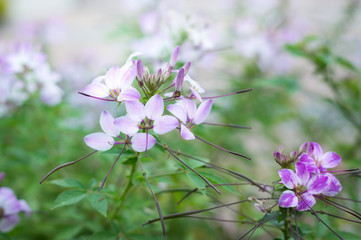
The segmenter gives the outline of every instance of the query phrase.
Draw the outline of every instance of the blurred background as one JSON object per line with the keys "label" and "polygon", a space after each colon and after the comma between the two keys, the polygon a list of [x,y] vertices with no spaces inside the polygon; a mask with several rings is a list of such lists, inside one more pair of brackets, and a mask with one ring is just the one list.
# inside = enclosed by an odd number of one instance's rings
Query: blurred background
{"label": "blurred background", "polygon": [[[273,152],[282,144],[287,152],[296,151],[303,142],[312,141],[320,143],[324,150],[337,152],[343,160],[338,169],[359,168],[361,160],[361,28],[360,0],[306,1],[284,0],[259,0],[247,1],[225,0],[200,1],[124,0],[99,1],[93,0],[0,0],[0,172],[7,174],[0,185],[12,188],[18,197],[27,201],[34,212],[30,218],[23,217],[17,228],[8,233],[0,235],[1,239],[161,239],[161,229],[159,223],[141,227],[143,223],[158,216],[140,169],[136,169],[132,180],[132,164],[117,165],[107,181],[108,185],[101,196],[107,199],[107,217],[92,200],[97,188],[117,155],[102,153],[55,173],[48,182],[38,185],[42,177],[54,167],[81,157],[92,151],[82,142],[85,135],[99,130],[99,118],[101,111],[120,112],[112,105],[87,98],[77,93],[95,78],[114,65],[122,66],[131,52],[142,52],[141,60],[155,67],[168,60],[175,46],[180,45],[180,62],[192,61],[190,74],[205,90],[204,96],[212,96],[252,88],[252,92],[216,99],[208,121],[249,126],[253,129],[232,129],[214,126],[199,126],[195,130],[198,135],[215,144],[252,157],[250,162],[217,150],[200,142],[183,142],[175,132],[165,135],[164,140],[170,147],[244,174],[258,182],[270,185],[278,179],[278,167],[273,158]],[[161,151],[155,151],[144,164],[165,214],[207,208],[215,205],[264,194],[251,186],[235,186],[220,189],[225,193],[220,197],[210,190],[203,194],[193,194],[180,204],[176,204],[186,192],[167,190],[200,187],[174,160]],[[218,222],[199,219],[174,219],[166,222],[168,239],[237,239],[255,224]],[[253,203],[207,212],[205,216],[253,222],[264,216]],[[344,189],[339,195],[361,199],[359,174],[339,176]],[[309,214],[303,226],[310,239],[337,239],[323,226],[319,226]],[[60,193],[68,189],[85,192],[77,204],[53,209],[55,200]],[[328,218],[328,222],[340,232],[348,232],[348,239],[357,239],[359,225]],[[201,164],[194,166],[214,183],[228,183],[238,181],[226,175],[218,175]],[[258,229],[253,239],[275,239],[281,235],[279,230]],[[130,178],[135,186],[123,196]],[[16,68],[24,62],[30,64],[26,70]],[[348,202],[349,206],[360,210],[360,204]],[[184,174],[171,174],[181,169]]]}

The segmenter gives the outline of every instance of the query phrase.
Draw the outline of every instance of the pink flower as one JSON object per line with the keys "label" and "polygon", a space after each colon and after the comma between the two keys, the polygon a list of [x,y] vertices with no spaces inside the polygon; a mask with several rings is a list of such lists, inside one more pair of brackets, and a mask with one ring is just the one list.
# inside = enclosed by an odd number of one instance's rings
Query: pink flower
{"label": "pink flower", "polygon": [[134,53],[130,55],[125,65],[120,68],[115,66],[108,70],[106,74],[98,77],[94,79],[92,83],[88,85],[79,93],[87,96],[102,100],[111,101],[116,101],[120,102],[125,101],[130,101],[139,100],[140,96],[139,92],[133,87],[131,85],[137,74],[136,66],[133,66],[132,59],[135,56],[139,55],[139,53]]}
{"label": "pink flower", "polygon": [[[121,132],[130,136],[133,136],[131,140],[133,149],[138,152],[143,152],[153,147],[156,143],[156,139],[150,134],[147,133],[151,129],[158,134],[164,134],[169,132],[175,129],[179,124],[177,119],[171,116],[167,115],[163,116],[164,108],[164,104],[163,100],[161,96],[157,94],[149,99],[145,105],[138,101],[127,101],[126,104],[127,115],[119,118],[115,119],[114,124],[119,128]],[[147,132],[145,133],[137,133],[141,128]]]}
{"label": "pink flower", "polygon": [[211,110],[213,101],[209,100],[202,102],[198,108],[198,110],[196,104],[192,100],[184,98],[180,100],[175,104],[171,104],[167,106],[167,110],[169,111],[181,121],[181,126],[180,131],[182,138],[186,140],[190,140],[195,139],[194,135],[191,131],[195,126],[200,124],[204,122]]}
{"label": "pink flower", "polygon": [[30,215],[31,210],[29,206],[25,200],[18,200],[16,196],[12,190],[10,188],[6,187],[1,187],[0,190],[0,232],[8,232],[14,228],[20,220],[20,218],[18,215],[19,212],[23,211],[25,212],[27,217],[31,216]]}
{"label": "pink flower", "polygon": [[278,172],[284,186],[291,190],[284,191],[279,199],[279,206],[287,208],[290,207],[297,207],[297,211],[303,211],[307,210],[315,204],[316,202],[314,195],[322,194],[329,191],[331,184],[331,180],[329,176],[324,174],[314,175],[307,171],[305,163],[299,162],[295,166],[296,170],[296,174],[293,170],[287,169],[280,169]]}

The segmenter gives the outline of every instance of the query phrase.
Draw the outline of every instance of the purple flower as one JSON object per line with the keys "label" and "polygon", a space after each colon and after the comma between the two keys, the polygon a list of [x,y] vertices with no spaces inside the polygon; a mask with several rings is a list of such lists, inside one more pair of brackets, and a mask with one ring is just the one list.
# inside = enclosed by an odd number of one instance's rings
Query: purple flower
{"label": "purple flower", "polygon": [[[179,124],[178,120],[172,116],[166,115],[162,116],[164,111],[164,104],[163,100],[161,96],[157,94],[149,99],[145,105],[138,101],[130,101],[126,102],[127,115],[119,118],[115,119],[114,124],[122,132],[130,136],[133,136],[131,140],[133,149],[138,152],[143,152],[153,147],[156,143],[156,139],[151,135],[147,133],[151,129],[158,134],[164,134],[169,132],[175,129]],[[137,133],[141,128],[147,132],[145,133]]]}
{"label": "purple flower", "polygon": [[175,104],[171,104],[167,106],[167,110],[169,111],[181,121],[181,126],[180,131],[182,138],[186,140],[190,140],[195,139],[194,135],[191,131],[195,126],[201,124],[206,119],[209,114],[211,110],[213,101],[209,100],[202,102],[197,110],[196,104],[192,100],[184,98],[180,100]]}
{"label": "purple flower", "polygon": [[136,66],[133,66],[132,57],[139,55],[139,53],[134,53],[130,55],[125,65],[120,68],[115,66],[108,70],[106,74],[98,77],[94,79],[92,83],[86,86],[80,93],[86,96],[92,97],[97,99],[111,101],[119,101],[117,102],[126,101],[130,101],[139,100],[140,96],[139,92],[133,87],[131,85],[137,74],[137,70]]}
{"label": "purple flower", "polygon": [[333,152],[329,152],[323,153],[323,151],[320,145],[314,142],[310,142],[307,150],[307,154],[303,153],[300,158],[300,161],[306,164],[307,168],[308,171],[311,172],[316,173],[320,173],[324,172],[328,168],[333,168],[337,166],[341,161],[341,157],[337,154]]}
{"label": "purple flower", "polygon": [[13,229],[20,220],[20,218],[18,215],[19,212],[23,211],[25,212],[27,217],[31,216],[30,215],[31,210],[29,206],[25,200],[18,200],[16,196],[13,191],[9,188],[5,187],[1,187],[0,190],[0,232],[8,232]]}
{"label": "purple flower", "polygon": [[279,206],[287,208],[290,207],[297,207],[297,211],[303,211],[307,210],[314,205],[316,201],[313,195],[321,194],[325,193],[330,190],[332,180],[329,175],[321,174],[317,175],[313,175],[307,171],[305,163],[299,162],[295,166],[296,170],[296,174],[293,170],[287,169],[280,169],[278,172],[283,184],[289,189],[291,189],[294,191],[288,190],[284,191],[279,199]]}

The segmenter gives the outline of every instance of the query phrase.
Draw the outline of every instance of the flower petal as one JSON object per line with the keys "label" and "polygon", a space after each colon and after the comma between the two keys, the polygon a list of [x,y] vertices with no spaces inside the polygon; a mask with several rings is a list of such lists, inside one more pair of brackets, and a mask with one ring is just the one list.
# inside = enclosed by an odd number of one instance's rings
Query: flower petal
{"label": "flower petal", "polygon": [[184,125],[182,123],[181,128],[181,132],[180,130],[181,136],[182,138],[186,140],[191,140],[195,139],[195,137],[193,133]]}
{"label": "flower petal", "polygon": [[331,180],[327,175],[322,174],[320,175],[315,175],[312,177],[307,185],[307,191],[311,194],[319,194],[327,190]]}
{"label": "flower petal", "polygon": [[122,101],[135,101],[139,100],[141,96],[137,89],[136,89],[133,87],[129,86],[121,90],[119,96],[118,95],[117,100],[121,102]]}
{"label": "flower petal", "polygon": [[186,112],[187,116],[187,121],[193,119],[196,113],[197,109],[197,107],[194,101],[189,99],[184,98],[178,102],[182,105]]}
{"label": "flower petal", "polygon": [[321,147],[318,143],[312,142],[311,143],[310,141],[309,146],[307,150],[307,154],[312,155],[312,153],[314,157],[317,162],[322,156],[323,154],[323,151]]}
{"label": "flower petal", "polygon": [[198,125],[202,123],[206,119],[210,112],[212,108],[213,101],[210,99],[209,99],[200,104],[200,105],[197,110],[194,117],[193,123],[194,123]]}
{"label": "flower petal", "polygon": [[96,150],[103,151],[105,151],[111,149],[114,143],[114,139],[110,136],[104,133],[98,133],[100,132],[96,133],[93,133],[88,135],[84,137],[84,142],[90,147]]}
{"label": "flower petal", "polygon": [[164,111],[164,103],[162,97],[158,94],[156,95],[155,95],[148,100],[145,106],[145,112],[147,117],[152,120],[156,120],[160,117],[161,117]]}
{"label": "flower petal", "polygon": [[200,95],[194,88],[190,87],[190,91],[192,92],[192,96],[198,100],[198,101],[203,102],[202,97]]}
{"label": "flower petal", "polygon": [[325,174],[330,180],[329,184],[326,190],[322,192],[323,195],[330,196],[332,197],[336,195],[342,190],[342,186],[338,180],[335,176],[329,173],[325,173]]}
{"label": "flower petal", "polygon": [[305,187],[310,179],[311,175],[308,171],[306,166],[307,165],[301,162],[297,162],[295,166],[296,174],[300,180],[301,182],[299,183]]}
{"label": "flower petal", "polygon": [[303,153],[300,158],[299,162],[304,163],[306,166],[308,172],[316,173],[317,172],[317,168],[315,160],[307,154],[305,153]]}
{"label": "flower petal", "polygon": [[294,187],[298,185],[298,179],[296,175],[292,170],[288,169],[281,169],[277,171],[284,185],[289,189],[294,189]]}
{"label": "flower petal", "polygon": [[184,79],[184,69],[182,68],[178,71],[175,81],[175,89],[176,91],[180,91],[182,87]]}
{"label": "flower petal", "polygon": [[14,228],[20,220],[20,217],[16,214],[12,214],[14,215],[7,215],[3,218],[0,221],[0,232],[8,232]]}
{"label": "flower petal", "polygon": [[145,117],[145,108],[143,104],[141,102],[137,100],[138,101],[127,101],[126,104],[126,108],[128,115],[130,118],[138,123],[142,121]]}
{"label": "flower petal", "polygon": [[119,89],[119,83],[121,79],[120,76],[120,70],[118,66],[113,66],[115,67],[110,68],[105,75],[105,85],[110,89]]}
{"label": "flower petal", "polygon": [[104,98],[109,96],[109,88],[102,83],[97,82],[93,82],[85,87],[81,92],[81,93],[94,97],[100,98]]}
{"label": "flower petal", "polygon": [[167,106],[167,110],[171,113],[181,121],[184,123],[186,123],[187,119],[187,117],[185,109],[179,104],[171,104]]}
{"label": "flower petal", "polygon": [[315,204],[316,202],[315,197],[314,199],[313,195],[306,191],[301,195],[301,199],[299,201],[297,208],[298,211],[303,211],[307,210]]}
{"label": "flower petal", "polygon": [[114,124],[120,131],[121,132],[127,135],[131,136],[135,134],[139,131],[138,123],[127,116],[122,116],[124,117],[120,117],[114,120]]}
{"label": "flower petal", "polygon": [[327,152],[322,156],[322,160],[321,165],[323,168],[333,168],[337,166],[341,161],[341,157],[337,154],[333,152]]}
{"label": "flower petal", "polygon": [[174,117],[167,115],[163,116],[161,116],[161,117],[154,121],[154,126],[153,130],[158,134],[164,134],[169,132],[173,130],[179,125],[179,121]]}
{"label": "flower petal", "polygon": [[298,199],[294,192],[289,190],[287,190],[283,192],[279,199],[278,203],[280,207],[288,208],[289,207],[293,207],[297,206],[298,202]]}
{"label": "flower petal", "polygon": [[31,212],[31,209],[27,202],[24,200],[19,200],[19,203],[21,207],[21,211],[24,211],[27,217],[29,217]]}
{"label": "flower petal", "polygon": [[107,111],[103,111],[100,117],[100,125],[103,131],[108,135],[114,137],[118,136],[119,132],[117,128],[113,125],[114,120],[113,116]]}
{"label": "flower petal", "polygon": [[[156,143],[156,139],[150,134],[142,133],[138,133],[134,135],[131,140],[132,142],[132,147],[135,151],[140,152],[144,152],[146,149],[147,147],[147,150],[151,149],[155,144]],[[148,135],[148,141],[146,141],[147,137],[146,135]],[[148,144],[145,143],[148,142]]]}
{"label": "flower petal", "polygon": [[135,78],[137,74],[137,71],[135,67],[130,67],[132,68],[127,69],[123,67],[120,70],[120,83],[119,88],[122,89],[122,88],[130,86]]}

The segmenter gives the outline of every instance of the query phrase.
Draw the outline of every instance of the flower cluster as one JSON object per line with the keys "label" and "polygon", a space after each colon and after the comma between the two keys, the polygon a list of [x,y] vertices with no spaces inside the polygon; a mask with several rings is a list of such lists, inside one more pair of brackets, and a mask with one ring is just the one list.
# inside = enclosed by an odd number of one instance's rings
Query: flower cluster
{"label": "flower cluster", "polygon": [[[30,215],[31,210],[29,206],[25,200],[18,200],[16,196],[12,190],[10,188],[6,187],[0,187],[0,232],[8,232],[12,230],[18,223],[20,220],[20,218],[18,214],[22,211],[25,212],[27,217],[31,216]],[[0,181],[4,178],[4,173],[0,173]]]}
{"label": "flower cluster", "polygon": [[18,44],[13,51],[5,54],[0,59],[0,116],[5,115],[15,108],[21,105],[31,96],[38,92],[39,92],[41,100],[47,105],[52,106],[56,105],[61,101],[63,93],[57,84],[60,80],[60,75],[57,73],[52,71],[49,64],[46,60],[46,56],[38,47],[34,47],[29,44]]}
{"label": "flower cluster", "polygon": [[300,156],[298,162],[295,163],[295,171],[287,168],[280,169],[278,172],[284,186],[290,190],[285,190],[280,197],[278,203],[280,207],[288,208],[291,207],[297,207],[298,212],[308,210],[316,203],[315,197],[324,196],[333,197],[341,191],[342,186],[335,176],[330,173],[331,172],[326,169],[335,167],[342,161],[339,155],[333,152],[328,152],[324,153],[320,145],[311,141],[308,145],[307,151]]}
{"label": "flower cluster", "polygon": [[[203,88],[187,74],[191,66],[190,62],[185,63],[183,67],[179,69],[175,69],[179,52],[179,47],[176,47],[170,59],[170,61],[156,71],[156,73],[151,74],[148,68],[144,66],[141,60],[134,60],[132,59],[140,53],[133,53],[122,67],[113,66],[105,75],[95,78],[92,83],[86,86],[80,93],[86,96],[106,101],[111,101],[125,104],[126,111],[126,115],[114,119],[112,115],[106,110],[101,114],[100,123],[103,133],[98,132],[86,136],[84,140],[87,145],[96,150],[103,151],[111,149],[113,145],[123,144],[124,145],[131,145],[133,150],[137,152],[146,152],[154,146],[157,141],[150,131],[160,135],[165,134],[173,130],[178,129],[183,139],[188,140],[195,139],[192,129],[205,121],[211,110],[213,101],[211,99],[203,100],[200,94],[204,92]],[[139,92],[132,84],[137,80]],[[170,85],[160,90],[166,82],[170,82]],[[190,83],[187,89],[183,84],[185,81]],[[165,106],[167,102],[175,101],[175,103]],[[194,100],[198,100],[201,104],[198,107]],[[169,111],[173,116],[164,113],[165,110]],[[174,73],[174,80],[170,80]]]}

